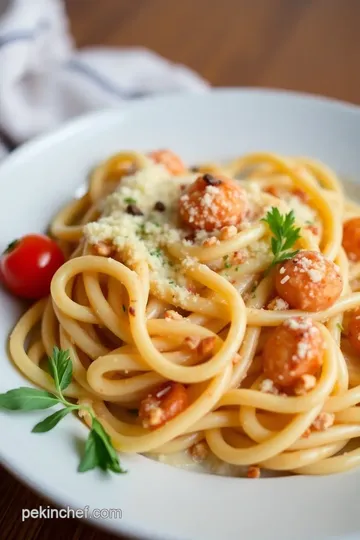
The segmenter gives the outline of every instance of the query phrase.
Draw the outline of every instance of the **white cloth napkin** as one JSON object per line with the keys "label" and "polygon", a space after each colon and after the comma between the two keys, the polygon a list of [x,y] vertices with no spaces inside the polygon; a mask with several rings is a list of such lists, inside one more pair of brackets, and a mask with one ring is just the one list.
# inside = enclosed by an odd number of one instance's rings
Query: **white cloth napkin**
{"label": "white cloth napkin", "polygon": [[[145,49],[90,48],[76,49],[69,34],[65,10],[61,0],[0,0],[0,131],[16,144],[57,126],[68,119],[94,109],[126,106],[127,100],[150,94],[180,91],[204,91],[208,86],[206,82],[186,67],[174,64]],[[2,143],[0,134],[0,158],[5,153],[4,136]]]}

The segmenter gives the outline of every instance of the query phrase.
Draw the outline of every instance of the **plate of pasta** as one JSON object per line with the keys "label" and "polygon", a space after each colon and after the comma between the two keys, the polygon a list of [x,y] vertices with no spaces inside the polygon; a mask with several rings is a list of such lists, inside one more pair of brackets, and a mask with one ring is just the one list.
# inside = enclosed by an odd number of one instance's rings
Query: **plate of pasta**
{"label": "plate of pasta", "polygon": [[14,474],[61,506],[95,509],[121,508],[122,518],[106,519],[105,512],[97,522],[112,531],[139,538],[186,540],[248,538],[255,540],[359,538],[358,490],[360,454],[360,207],[356,202],[360,173],[357,143],[360,137],[360,113],[358,107],[325,99],[282,92],[233,89],[141,100],[124,111],[99,112],[75,121],[17,150],[0,165],[0,315],[1,363],[0,394],[1,462]]}

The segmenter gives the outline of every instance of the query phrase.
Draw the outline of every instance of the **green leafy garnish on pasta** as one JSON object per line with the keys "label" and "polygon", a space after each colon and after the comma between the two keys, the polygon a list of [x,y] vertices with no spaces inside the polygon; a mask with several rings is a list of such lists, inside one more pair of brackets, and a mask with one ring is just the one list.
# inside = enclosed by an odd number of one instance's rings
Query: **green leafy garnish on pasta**
{"label": "green leafy garnish on pasta", "polygon": [[91,419],[91,427],[85,447],[85,451],[78,468],[79,472],[84,472],[97,467],[105,471],[111,471],[117,473],[124,473],[119,461],[118,455],[112,444],[109,436],[104,429],[102,425],[96,418],[93,409],[87,405],[79,405],[69,402],[63,395],[63,391],[71,384],[73,370],[69,352],[54,347],[52,354],[48,360],[49,372],[54,381],[56,392],[52,393],[47,391],[28,387],[22,387],[0,394],[0,409],[9,410],[19,410],[26,411],[47,409],[56,405],[64,406],[34,426],[32,433],[45,433],[54,428],[65,416],[74,411],[81,411],[87,413]]}
{"label": "green leafy garnish on pasta", "polygon": [[287,215],[281,215],[277,207],[272,207],[270,211],[265,215],[267,216],[261,220],[269,225],[268,226],[273,235],[271,239],[271,249],[274,257],[268,270],[277,264],[292,258],[299,252],[299,250],[289,251],[300,237],[300,228],[295,228],[295,216],[292,209]]}

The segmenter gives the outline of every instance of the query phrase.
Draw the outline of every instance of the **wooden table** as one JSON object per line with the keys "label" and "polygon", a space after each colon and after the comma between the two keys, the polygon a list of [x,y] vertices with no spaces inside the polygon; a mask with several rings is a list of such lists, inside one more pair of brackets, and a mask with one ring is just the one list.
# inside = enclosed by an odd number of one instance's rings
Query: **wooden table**
{"label": "wooden table", "polygon": [[[79,47],[91,45],[126,46],[145,46],[173,61],[183,63],[197,71],[214,85],[227,86],[259,86],[283,88],[315,93],[360,103],[360,34],[359,30],[360,0],[126,0],[66,0],[74,37]],[[111,536],[74,520],[29,520],[24,524],[20,521],[22,508],[36,508],[46,504],[1,468],[0,473],[0,537],[9,540],[44,540],[48,539],[95,540],[110,540]]]}

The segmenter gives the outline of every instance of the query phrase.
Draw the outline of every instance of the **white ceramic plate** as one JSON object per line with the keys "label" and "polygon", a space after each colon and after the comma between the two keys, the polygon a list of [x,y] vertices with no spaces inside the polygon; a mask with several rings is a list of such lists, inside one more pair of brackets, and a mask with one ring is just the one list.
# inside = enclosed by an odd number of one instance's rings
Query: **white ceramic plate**
{"label": "white ceramic plate", "polygon": [[[95,163],[119,149],[147,150],[164,147],[172,148],[190,163],[234,157],[245,152],[266,150],[298,155],[304,154],[323,160],[342,175],[360,182],[360,109],[337,102],[287,93],[252,90],[222,90],[200,95],[187,95],[145,100],[122,111],[99,113],[73,122],[54,133],[23,146],[0,165],[0,249],[18,235],[44,230],[55,212],[70,198]],[[30,434],[31,427],[43,417],[43,413],[14,414],[0,413],[0,458],[6,467],[36,490],[63,506],[99,508],[122,508],[123,519],[102,521],[103,525],[116,532],[131,534],[138,538],[189,540],[228,540],[241,538],[245,540],[293,540],[343,538],[360,538],[360,471],[325,477],[290,477],[254,480],[217,477],[180,470],[137,456],[121,458],[129,473],[123,476],[105,475],[96,471],[80,474],[76,473],[79,457],[77,449],[78,441],[86,437],[86,428],[74,418],[68,417],[50,433],[41,435]],[[7,336],[23,307],[0,289],[0,332],[1,358],[0,392],[22,385],[25,381],[8,360],[6,348]]]}

